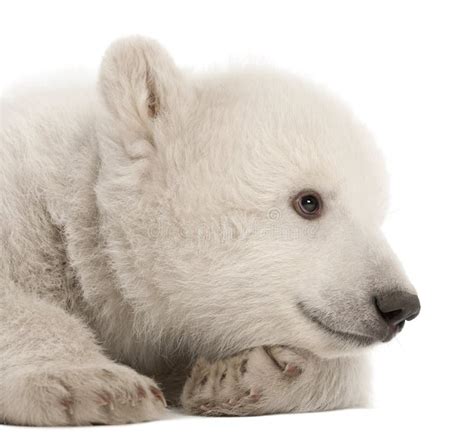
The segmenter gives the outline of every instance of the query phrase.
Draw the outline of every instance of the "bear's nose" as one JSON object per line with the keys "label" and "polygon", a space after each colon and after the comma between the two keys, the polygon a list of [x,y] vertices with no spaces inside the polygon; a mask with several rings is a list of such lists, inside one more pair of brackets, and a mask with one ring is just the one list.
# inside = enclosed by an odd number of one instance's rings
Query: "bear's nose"
{"label": "bear's nose", "polygon": [[386,291],[375,296],[375,304],[378,310],[391,329],[394,333],[393,335],[401,330],[406,320],[412,320],[417,317],[420,311],[420,302],[417,295],[401,291]]}

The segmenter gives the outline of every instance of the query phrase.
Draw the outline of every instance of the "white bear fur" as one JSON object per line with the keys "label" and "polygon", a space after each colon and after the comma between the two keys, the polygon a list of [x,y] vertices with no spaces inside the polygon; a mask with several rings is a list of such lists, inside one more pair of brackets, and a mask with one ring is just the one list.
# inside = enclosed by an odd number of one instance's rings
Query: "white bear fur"
{"label": "white bear fur", "polygon": [[[217,360],[251,347],[284,345],[308,352],[305,376],[300,379],[299,393],[278,389],[277,403],[259,412],[309,411],[367,404],[368,376],[364,346],[335,337],[302,315],[295,304],[297,300],[320,311],[334,328],[357,334],[384,331],[369,296],[372,290],[394,287],[413,290],[380,231],[387,205],[386,169],[370,135],[345,107],[329,93],[291,75],[262,68],[248,68],[199,76],[181,72],[157,42],[137,37],[116,41],[107,52],[101,68],[98,91],[92,86],[30,91],[2,100],[0,139],[0,213],[1,217],[0,298],[0,419],[17,424],[48,425],[131,422],[159,418],[163,405],[149,374],[164,383],[190,366],[199,356]],[[304,220],[290,207],[291,198],[306,187],[318,191],[324,200],[323,215],[315,221]],[[92,398],[104,392],[108,413]],[[104,368],[114,380],[104,380]]]}

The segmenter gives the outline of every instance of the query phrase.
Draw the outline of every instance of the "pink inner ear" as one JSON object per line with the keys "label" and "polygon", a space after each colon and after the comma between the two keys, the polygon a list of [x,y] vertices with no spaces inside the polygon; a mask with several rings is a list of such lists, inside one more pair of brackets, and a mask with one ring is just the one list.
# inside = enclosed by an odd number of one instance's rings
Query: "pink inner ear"
{"label": "pink inner ear", "polygon": [[160,104],[158,94],[157,96],[155,87],[153,79],[148,69],[147,68],[146,75],[146,84],[148,92],[148,96],[147,100],[148,104],[148,116],[155,119],[158,113]]}
{"label": "pink inner ear", "polygon": [[159,101],[157,97],[151,90],[148,96],[148,115],[150,118],[154,118],[157,116],[159,107]]}

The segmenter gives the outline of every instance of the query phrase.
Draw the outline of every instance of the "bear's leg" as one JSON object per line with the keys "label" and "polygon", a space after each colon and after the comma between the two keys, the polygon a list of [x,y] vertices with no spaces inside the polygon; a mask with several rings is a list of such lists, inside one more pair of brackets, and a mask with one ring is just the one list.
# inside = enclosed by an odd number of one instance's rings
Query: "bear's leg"
{"label": "bear's leg", "polygon": [[334,359],[321,359],[307,352],[295,350],[281,346],[265,346],[246,350],[234,356],[211,363],[203,359],[198,359],[185,384],[181,398],[182,407],[189,413],[208,415],[256,415],[287,412],[320,411],[341,408],[366,406],[368,398],[367,381],[368,370],[365,357],[346,357]]}
{"label": "bear's leg", "polygon": [[89,328],[78,319],[58,307],[23,292],[10,284],[3,282],[0,286],[0,422],[23,425],[51,426],[62,425],[113,424],[154,420],[159,418],[165,405],[163,395],[151,379],[141,375],[130,368],[113,362],[102,353]]}

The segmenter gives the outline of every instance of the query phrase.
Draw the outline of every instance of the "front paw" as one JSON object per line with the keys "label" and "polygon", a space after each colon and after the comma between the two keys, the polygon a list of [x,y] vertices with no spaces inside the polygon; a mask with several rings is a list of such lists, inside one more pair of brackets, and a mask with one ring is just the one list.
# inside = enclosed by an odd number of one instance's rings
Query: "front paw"
{"label": "front paw", "polygon": [[196,363],[184,387],[181,400],[184,409],[192,414],[215,415],[252,415],[284,411],[291,411],[291,404],[283,398],[297,383],[304,370],[306,361],[302,354],[284,346],[265,346],[246,350],[234,356],[212,363],[200,358]]}
{"label": "front paw", "polygon": [[11,391],[12,413],[17,415],[10,422],[23,425],[58,426],[68,425],[117,424],[148,421],[158,419],[166,405],[163,395],[152,379],[139,374],[131,368],[110,362],[104,364],[76,366],[59,366],[30,371],[23,371],[11,378],[8,384]]}

